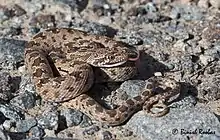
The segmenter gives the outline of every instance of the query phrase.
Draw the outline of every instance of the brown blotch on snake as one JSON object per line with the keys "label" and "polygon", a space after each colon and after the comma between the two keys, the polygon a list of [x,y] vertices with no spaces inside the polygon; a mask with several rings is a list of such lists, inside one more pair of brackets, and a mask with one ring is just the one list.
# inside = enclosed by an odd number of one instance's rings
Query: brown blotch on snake
{"label": "brown blotch on snake", "polygon": [[133,106],[135,104],[133,100],[132,99],[128,99],[126,102],[128,105]]}
{"label": "brown blotch on snake", "polygon": [[139,102],[143,100],[142,99],[141,96],[138,96],[134,97],[134,100],[139,101]]}
{"label": "brown blotch on snake", "polygon": [[107,115],[110,115],[108,116],[113,117],[117,114],[116,110],[108,110],[106,111]]}
{"label": "brown blotch on snake", "polygon": [[95,107],[97,108],[95,108],[97,112],[102,113],[104,111],[102,107],[98,106]]}
{"label": "brown blotch on snake", "polygon": [[121,112],[124,112],[128,110],[128,107],[123,105],[117,109]]}

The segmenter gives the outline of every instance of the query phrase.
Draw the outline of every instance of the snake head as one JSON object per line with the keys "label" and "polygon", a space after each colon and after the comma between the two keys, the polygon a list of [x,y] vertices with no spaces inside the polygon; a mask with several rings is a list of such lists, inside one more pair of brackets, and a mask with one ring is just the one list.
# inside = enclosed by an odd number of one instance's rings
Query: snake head
{"label": "snake head", "polygon": [[125,54],[120,54],[120,55],[116,53],[113,52],[109,52],[107,53],[100,55],[102,54],[92,54],[89,58],[87,62],[93,66],[96,67],[106,67],[106,68],[119,66],[127,62],[128,58],[128,56],[124,53]]}
{"label": "snake head", "polygon": [[93,66],[96,67],[104,67],[102,68],[116,67],[122,65],[128,61],[137,61],[139,58],[139,51],[137,51],[136,56],[137,57],[133,58],[134,54],[135,53],[130,50],[118,47],[119,48],[107,48],[99,50],[97,50],[97,52],[90,55],[89,59],[87,59],[87,62]]}

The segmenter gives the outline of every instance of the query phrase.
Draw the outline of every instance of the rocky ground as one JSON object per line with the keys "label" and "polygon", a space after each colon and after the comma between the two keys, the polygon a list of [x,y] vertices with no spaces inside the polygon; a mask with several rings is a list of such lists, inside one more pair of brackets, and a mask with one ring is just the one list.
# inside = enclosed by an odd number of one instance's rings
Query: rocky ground
{"label": "rocky ground", "polygon": [[[34,139],[56,140],[63,139],[99,139],[103,140],[124,139],[142,139],[146,140],[173,139],[189,140],[198,139],[204,140],[209,139],[215,140],[220,139],[220,51],[220,0],[214,0],[135,0],[32,0],[0,0],[0,103],[0,139],[7,140]],[[144,111],[140,111],[134,114],[124,125],[113,127],[106,126],[94,121],[79,111],[72,109],[63,109],[59,110],[52,104],[47,104],[43,102],[37,94],[31,81],[30,76],[26,73],[24,65],[23,56],[25,44],[33,35],[40,31],[50,27],[69,27],[83,30],[93,34],[106,35],[125,42],[134,46],[141,51],[141,61],[139,67],[139,71],[133,79],[124,82],[119,85],[115,84],[95,85],[91,91],[99,91],[99,95],[94,97],[99,99],[107,105],[110,106],[124,99],[140,94],[145,84],[144,80],[155,75],[171,76],[181,83],[181,94],[177,101],[170,104],[170,112],[165,116],[158,118],[147,116]],[[101,97],[100,95],[108,95]]]}

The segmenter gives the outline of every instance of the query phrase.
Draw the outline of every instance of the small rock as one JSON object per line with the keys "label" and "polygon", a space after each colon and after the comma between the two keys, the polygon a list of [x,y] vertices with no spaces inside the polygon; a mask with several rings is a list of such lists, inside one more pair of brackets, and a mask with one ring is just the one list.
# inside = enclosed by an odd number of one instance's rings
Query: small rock
{"label": "small rock", "polygon": [[54,15],[46,14],[48,15],[44,14],[46,15],[40,14],[34,17],[31,18],[33,19],[31,19],[29,24],[32,26],[36,26],[41,25],[41,27],[46,27],[44,28],[48,27],[46,28],[50,27],[54,27],[55,23],[55,17]]}
{"label": "small rock", "polygon": [[86,22],[80,26],[80,30],[81,29],[89,33],[94,34],[101,35],[110,36],[110,37],[114,35],[116,33],[116,29],[115,31],[114,29],[104,25],[98,23],[92,22]]}
{"label": "small rock", "polygon": [[206,65],[215,59],[211,56],[207,55],[200,55],[200,58],[199,56],[201,63],[204,65]]}
{"label": "small rock", "polygon": [[182,70],[184,70],[185,75],[186,74],[190,74],[192,73],[199,67],[198,64],[194,63],[193,64],[192,57],[191,55],[186,55],[184,56],[183,56],[177,61],[175,65],[175,69]]}
{"label": "small rock", "polygon": [[187,4],[191,2],[192,1],[194,0],[180,0],[180,3],[185,4]]}
{"label": "small rock", "polygon": [[[181,100],[177,102],[173,102],[170,106],[170,107],[175,108],[179,108],[183,109],[186,108],[184,109],[188,108],[192,108],[195,107],[196,103],[197,103],[196,98],[190,95],[190,96],[185,97]],[[186,92],[188,92],[187,90]]]}
{"label": "small rock", "polygon": [[19,6],[19,5],[16,4],[14,5],[9,8],[3,8],[4,12],[4,15],[10,18],[14,17],[15,16],[20,16],[26,13],[24,9]]}
{"label": "small rock", "polygon": [[12,79],[9,73],[5,72],[0,72],[0,99],[5,100],[3,101],[7,101],[10,100],[13,96],[11,89],[13,88],[11,88],[12,86]]}
{"label": "small rock", "polygon": [[41,128],[53,130],[57,130],[58,126],[58,113],[56,112],[44,112],[38,119],[38,124],[41,126],[43,127]]}
{"label": "small rock", "polygon": [[9,19],[9,18],[5,13],[6,8],[7,9],[5,6],[3,7],[4,6],[0,7],[0,21],[2,22]]}
{"label": "small rock", "polygon": [[92,121],[88,116],[84,115],[83,114],[83,118],[82,121],[80,125],[80,127],[84,128],[92,125],[93,124]]}
{"label": "small rock", "polygon": [[209,0],[199,0],[197,4],[198,4],[199,7],[208,8],[209,6]]}
{"label": "small rock", "polygon": [[23,59],[24,48],[26,41],[17,40],[13,39],[4,38],[0,38],[0,52],[1,56],[0,63],[0,68],[8,70],[13,70],[17,69],[17,64],[22,61],[23,61],[24,57]]}
{"label": "small rock", "polygon": [[58,137],[62,139],[71,139],[71,140],[77,137],[78,136],[82,139],[83,139],[82,136],[83,138],[82,134],[79,133],[79,130],[78,132],[76,127],[70,127],[72,128],[65,129],[61,131],[57,134],[57,138]]}
{"label": "small rock", "polygon": [[22,119],[25,117],[21,114],[22,113],[16,110],[10,106],[5,105],[1,104],[0,105],[0,112],[2,112],[6,118],[9,118],[10,120],[17,121]]}
{"label": "small rock", "polygon": [[140,94],[138,93],[141,93],[145,85],[145,82],[140,80],[128,80],[121,84],[120,88],[117,90],[121,91],[119,90],[123,91],[120,93],[124,93],[123,92],[128,94],[129,96],[134,97],[138,95]]}
{"label": "small rock", "polygon": [[143,40],[142,39],[137,37],[132,36],[128,38],[128,44],[133,45],[142,45],[143,44]]}
{"label": "small rock", "polygon": [[220,1],[218,0],[209,0],[210,4],[214,7],[216,8],[220,8]]}
{"label": "small rock", "polygon": [[109,17],[102,17],[99,21],[100,24],[106,25],[110,25],[112,23],[112,19]]}
{"label": "small rock", "polygon": [[37,34],[39,31],[40,33],[40,28],[39,28],[35,26],[31,26],[28,31],[28,32],[30,35],[31,36]]}
{"label": "small rock", "polygon": [[34,98],[36,94],[37,96],[37,94],[34,84],[32,82],[31,78],[29,74],[25,74],[21,76],[21,80],[19,84],[19,92],[20,94],[28,92],[27,93],[27,94],[31,94],[34,95]]}
{"label": "small rock", "polygon": [[146,8],[140,7],[134,7],[132,8],[127,11],[127,15],[130,16],[141,16],[146,14],[147,13],[145,9]]}
{"label": "small rock", "polygon": [[40,127],[38,126],[34,126],[36,127],[32,127],[29,132],[29,136],[32,138],[36,138],[41,139],[45,134],[44,130]]}
{"label": "small rock", "polygon": [[[15,36],[23,34],[22,33],[22,29],[19,25],[15,27],[10,27],[8,33],[7,34],[11,36]],[[17,23],[16,20],[15,22]]]}
{"label": "small rock", "polygon": [[212,43],[219,42],[220,38],[220,25],[218,21],[217,22],[213,21],[210,21],[209,25],[205,25],[208,26],[204,28],[202,32],[202,38],[206,40],[207,42]]}
{"label": "small rock", "polygon": [[3,124],[4,129],[10,131],[12,131],[10,130],[16,126],[16,122],[12,120],[5,120]]}
{"label": "small rock", "polygon": [[181,15],[179,11],[177,9],[173,8],[173,10],[171,10],[169,17],[173,19],[179,19]]}
{"label": "small rock", "polygon": [[159,77],[163,76],[161,72],[155,72],[154,75],[155,76]]}
{"label": "small rock", "polygon": [[30,130],[33,126],[37,125],[37,121],[34,119],[27,119],[25,120],[21,120],[17,122],[16,127],[17,132],[26,132]]}
{"label": "small rock", "polygon": [[109,131],[106,131],[102,132],[102,138],[100,139],[105,140],[110,140],[114,139],[112,133],[109,132]]}
{"label": "small rock", "polygon": [[188,48],[187,44],[182,41],[183,40],[179,40],[173,45],[173,49],[177,50],[175,51],[186,52],[187,51],[186,48]]}
{"label": "small rock", "polygon": [[10,136],[5,132],[1,129],[0,130],[0,139],[3,140],[11,140]]}
{"label": "small rock", "polygon": [[103,7],[105,9],[110,9],[110,5],[108,4],[104,4]]}
{"label": "small rock", "polygon": [[21,7],[17,4],[13,5],[13,7],[11,8],[11,12],[12,12],[14,16],[20,16],[26,14],[26,11]]}
{"label": "small rock", "polygon": [[106,11],[107,10],[102,7],[104,6],[93,5],[95,6],[93,6],[90,8],[96,16],[100,17],[105,15]]}
{"label": "small rock", "polygon": [[157,9],[154,3],[150,2],[148,2],[145,6],[146,11],[152,13],[157,11]]}
{"label": "small rock", "polygon": [[99,131],[101,129],[97,126],[93,126],[83,131],[83,134],[86,135],[93,135],[94,133]]}
{"label": "small rock", "polygon": [[26,92],[16,97],[11,100],[10,99],[10,104],[15,105],[13,106],[18,106],[24,109],[29,109],[34,107],[36,102],[35,97],[36,96],[32,95],[34,94],[27,91],[24,91]]}
{"label": "small rock", "polygon": [[68,6],[72,8],[70,9],[80,12],[84,9],[86,8],[88,1],[86,0],[56,0],[54,1],[61,2],[64,4],[68,5]]}
{"label": "small rock", "polygon": [[133,132],[127,129],[122,129],[122,132],[123,136],[128,137],[134,134],[133,133]]}
{"label": "small rock", "polygon": [[173,70],[175,68],[174,64],[170,63],[172,64],[169,63],[167,64],[166,65],[169,70]]}
{"label": "small rock", "polygon": [[56,137],[55,131],[54,130],[44,129],[45,135],[45,137]]}
{"label": "small rock", "polygon": [[220,89],[218,85],[219,85],[219,81],[215,80],[217,79],[212,79],[210,78],[205,81],[205,79],[198,87],[198,93],[197,97],[200,99],[208,101],[214,101],[220,99]]}
{"label": "small rock", "polygon": [[0,112],[0,124],[3,124],[6,119],[6,118],[2,112]]}
{"label": "small rock", "polygon": [[62,115],[64,116],[68,127],[76,126],[78,125],[82,122],[82,118],[83,114],[80,112],[73,109],[64,109],[66,110],[61,110],[61,115]]}

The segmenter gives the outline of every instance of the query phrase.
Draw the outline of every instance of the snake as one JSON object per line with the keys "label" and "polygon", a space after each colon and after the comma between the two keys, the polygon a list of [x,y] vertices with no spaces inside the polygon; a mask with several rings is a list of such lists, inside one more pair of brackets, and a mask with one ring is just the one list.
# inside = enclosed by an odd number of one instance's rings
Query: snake
{"label": "snake", "polygon": [[[38,93],[43,100],[59,103],[64,107],[77,109],[94,119],[112,126],[116,126],[124,123],[138,110],[142,109],[153,116],[162,116],[169,112],[166,104],[164,104],[174,100],[179,96],[180,90],[180,84],[172,78],[158,77],[152,77],[146,80],[146,84],[141,94],[123,101],[123,103],[114,109],[109,109],[104,107],[91,97],[88,94],[93,85],[98,83],[113,82],[120,82],[125,81],[133,77],[137,72],[137,64],[140,59],[140,52],[133,47],[125,43],[106,36],[91,34],[77,29],[69,28],[50,28],[36,34],[27,42],[24,53],[25,66],[32,79]],[[154,113],[151,109],[157,105],[163,109],[161,112]]]}

